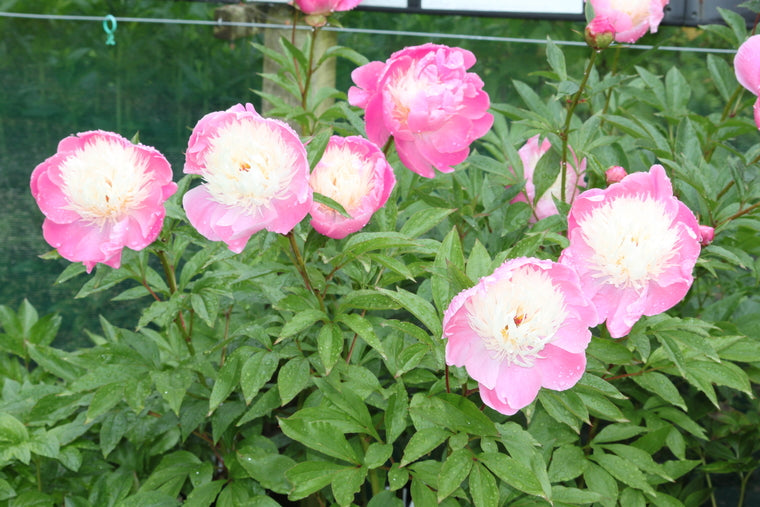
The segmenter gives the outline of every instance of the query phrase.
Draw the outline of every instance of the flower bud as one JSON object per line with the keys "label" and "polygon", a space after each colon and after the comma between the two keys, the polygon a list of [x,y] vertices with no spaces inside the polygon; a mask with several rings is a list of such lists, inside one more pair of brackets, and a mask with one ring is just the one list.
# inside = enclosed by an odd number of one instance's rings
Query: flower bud
{"label": "flower bud", "polygon": [[702,246],[707,246],[713,242],[715,232],[713,227],[708,226],[704,225],[699,225],[699,241]]}
{"label": "flower bud", "polygon": [[615,28],[607,18],[597,16],[585,27],[585,40],[590,47],[596,50],[606,49],[615,40]]}
{"label": "flower bud", "polygon": [[612,166],[605,172],[606,180],[608,184],[616,183],[620,181],[627,175],[627,171],[623,167],[619,166]]}

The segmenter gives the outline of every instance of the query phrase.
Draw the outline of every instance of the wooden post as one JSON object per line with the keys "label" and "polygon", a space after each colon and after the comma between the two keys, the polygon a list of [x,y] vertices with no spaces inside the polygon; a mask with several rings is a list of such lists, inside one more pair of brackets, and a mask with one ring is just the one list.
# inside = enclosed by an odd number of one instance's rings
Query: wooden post
{"label": "wooden post", "polygon": [[[326,87],[335,87],[336,77],[336,70],[335,59],[331,58],[327,61],[313,74],[310,87],[314,90]],[[266,10],[266,22],[274,24],[292,24],[293,7],[279,4],[273,4]],[[337,33],[323,30],[318,33],[315,43],[314,52],[314,62],[317,62],[328,48],[337,44]],[[265,45],[281,52],[280,37],[286,37],[289,41],[293,33],[291,29],[281,29],[267,28],[263,30]],[[270,81],[265,79],[262,88],[265,93],[274,95],[295,107],[300,107],[300,102],[295,98]],[[296,30],[294,45],[300,49],[311,34],[309,30]],[[264,73],[276,73],[280,67],[277,63],[265,57],[264,62]],[[315,114],[318,116],[332,105],[333,100],[326,100],[316,108]],[[262,99],[262,116],[273,107],[268,101]],[[297,125],[292,126],[297,129]]]}

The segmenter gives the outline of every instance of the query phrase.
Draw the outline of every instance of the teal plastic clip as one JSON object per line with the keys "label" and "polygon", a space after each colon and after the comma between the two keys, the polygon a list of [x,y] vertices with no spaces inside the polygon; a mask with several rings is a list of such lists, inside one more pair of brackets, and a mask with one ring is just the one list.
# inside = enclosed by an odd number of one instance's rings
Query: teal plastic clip
{"label": "teal plastic clip", "polygon": [[114,36],[117,26],[117,21],[114,16],[109,14],[104,18],[103,23],[103,28],[107,35],[106,45],[114,45],[116,44]]}

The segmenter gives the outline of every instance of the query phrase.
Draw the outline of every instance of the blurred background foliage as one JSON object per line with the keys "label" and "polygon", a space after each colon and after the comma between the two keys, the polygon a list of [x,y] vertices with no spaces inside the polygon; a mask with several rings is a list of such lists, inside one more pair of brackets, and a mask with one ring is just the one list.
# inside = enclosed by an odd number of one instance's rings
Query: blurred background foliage
{"label": "blurred background foliage", "polygon": [[[96,129],[114,131],[131,138],[137,132],[142,143],[156,147],[168,158],[178,176],[183,168],[183,154],[191,128],[206,113],[251,101],[259,110],[261,101],[252,90],[261,88],[262,57],[249,42],[264,42],[260,32],[247,39],[230,41],[214,38],[212,26],[163,23],[120,22],[115,33],[116,45],[105,45],[106,35],[100,22],[85,21],[25,19],[0,17],[0,160],[0,294],[0,304],[16,307],[27,297],[41,313],[58,312],[65,316],[56,344],[70,350],[89,343],[83,331],[97,327],[98,314],[106,314],[115,324],[130,323],[136,311],[127,304],[108,301],[120,288],[85,299],[73,299],[78,282],[55,284],[57,276],[69,263],[63,260],[42,260],[38,256],[50,250],[40,234],[42,218],[29,192],[28,179],[35,166],[55,152],[58,141],[69,134]],[[354,49],[373,60],[382,60],[403,47],[431,41],[470,49],[479,60],[475,67],[494,103],[517,101],[512,80],[521,80],[547,98],[555,90],[540,85],[545,67],[545,45],[442,37],[437,34],[510,37],[560,41],[582,41],[583,24],[574,22],[458,16],[406,15],[360,10],[344,13],[339,21],[346,27],[429,33],[438,35],[425,38],[405,35],[340,33],[337,43]],[[0,0],[0,12],[172,19],[213,20],[218,4],[206,2],[147,0]],[[625,72],[633,72],[635,63],[645,61],[649,71],[662,74],[677,66],[692,86],[691,110],[706,113],[723,109],[722,98],[709,92],[704,53],[689,51],[647,51],[636,48],[618,49],[636,54],[627,56]],[[699,48],[729,46],[716,36],[696,28],[660,27],[660,34],[643,37],[638,47],[655,41],[660,45]],[[587,47],[564,47],[570,75],[582,74]],[[352,63],[339,59],[336,87],[345,92],[351,85]],[[600,73],[616,65],[616,51],[607,51],[602,58]],[[731,55],[717,55],[730,63]]]}

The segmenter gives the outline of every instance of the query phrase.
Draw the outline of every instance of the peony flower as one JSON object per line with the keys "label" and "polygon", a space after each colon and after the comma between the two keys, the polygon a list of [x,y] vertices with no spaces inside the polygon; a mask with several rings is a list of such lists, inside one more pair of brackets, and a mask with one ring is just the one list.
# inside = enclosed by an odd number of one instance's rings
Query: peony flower
{"label": "peony flower", "polygon": [[[760,39],[760,35],[754,35],[745,41],[739,48],[734,59],[734,65],[737,80],[741,85],[755,95],[760,96]],[[756,124],[760,130],[760,97],[758,97],[754,105],[754,118]]]}
{"label": "peony flower", "polygon": [[469,375],[478,382],[481,398],[489,406],[502,413],[511,415],[532,402],[541,387],[561,391],[574,386],[583,374],[586,363],[585,350],[591,338],[589,327],[597,322],[595,308],[582,292],[577,274],[572,269],[555,262],[524,257],[506,261],[490,275],[483,278],[474,286],[456,295],[443,315],[443,336],[448,339],[446,346],[446,364],[465,367]]}
{"label": "peony flower", "polygon": [[250,104],[243,106],[239,104],[225,111],[209,113],[198,122],[189,139],[184,172],[201,175],[205,183],[190,190],[184,195],[183,204],[190,222],[200,234],[212,241],[224,241],[232,252],[241,253],[252,234],[262,229],[284,234],[293,229],[307,214],[312,204],[312,191],[308,184],[309,168],[305,148],[294,131],[285,122],[261,117]]}
{"label": "peony flower", "polygon": [[[526,202],[532,206],[534,212],[529,221],[533,222],[559,213],[553,198],[561,199],[561,174],[559,174],[554,182],[540,197],[536,198],[536,189],[533,181],[536,167],[540,159],[551,147],[550,141],[546,139],[539,145],[539,135],[534,135],[517,151],[523,164],[523,175],[526,181],[523,191],[510,202]],[[572,202],[579,186],[585,186],[583,178],[586,168],[586,158],[582,159],[580,165],[573,153],[574,164],[569,166],[566,172],[565,191],[565,198],[566,202]],[[511,173],[515,173],[514,169],[510,168]]]}
{"label": "peony flower", "polygon": [[177,186],[172,180],[171,166],[163,155],[152,147],[135,144],[115,133],[100,131],[89,131],[61,139],[56,154],[37,166],[32,173],[30,185],[32,194],[45,217],[42,228],[44,238],[63,257],[73,262],[83,262],[89,274],[97,262],[119,269],[122,251],[125,246],[139,251],[153,242],[161,230],[165,213],[164,202],[176,192]]}
{"label": "peony flower", "polygon": [[346,11],[350,10],[360,4],[362,0],[294,0],[297,7],[303,12],[308,15],[328,15],[333,12]]}
{"label": "peony flower", "polygon": [[395,184],[395,176],[382,151],[374,144],[359,136],[344,137],[332,136],[321,159],[312,172],[310,182],[313,191],[329,197],[342,205],[351,218],[346,217],[324,205],[316,202],[312,204],[310,213],[312,217],[311,224],[318,232],[332,238],[339,239],[364,227],[376,211],[384,206]]}
{"label": "peony flower", "polygon": [[487,133],[493,122],[493,116],[487,112],[490,102],[488,95],[482,90],[483,82],[476,74],[466,72],[476,61],[472,52],[462,49],[428,43],[420,46],[408,47],[392,54],[386,62],[371,62],[354,70],[352,77],[357,86],[349,88],[349,103],[364,109],[368,139],[382,147],[392,135],[399,157],[405,166],[424,177],[433,178],[436,169],[442,172],[453,172],[453,166],[464,161],[469,154],[469,146],[476,139]]}
{"label": "peony flower", "polygon": [[561,254],[560,263],[570,266],[578,273],[585,294],[595,303],[600,321],[606,320],[611,337],[618,338],[624,336],[642,315],[656,315],[672,307],[683,298],[693,282],[692,270],[700,253],[700,230],[695,216],[683,203],[673,196],[671,183],[661,165],[654,165],[648,173],[641,172],[629,174],[620,182],[603,189],[591,189],[579,195],[571,207],[568,218],[568,233],[569,245]]}
{"label": "peony flower", "polygon": [[610,184],[620,182],[628,174],[624,167],[618,166],[612,166],[605,171],[605,175],[607,184]]}
{"label": "peony flower", "polygon": [[[594,18],[591,23],[597,26],[608,26],[613,28],[616,42],[634,43],[648,31],[653,33],[657,32],[658,27],[664,16],[664,9],[668,4],[670,0],[585,0],[591,3],[594,11]],[[604,25],[602,20],[607,21]]]}

